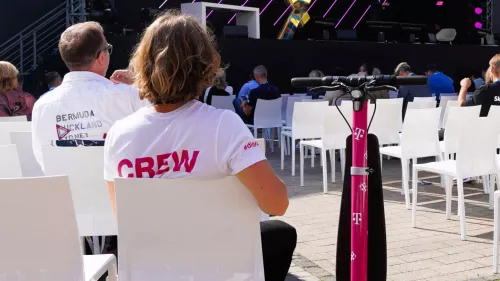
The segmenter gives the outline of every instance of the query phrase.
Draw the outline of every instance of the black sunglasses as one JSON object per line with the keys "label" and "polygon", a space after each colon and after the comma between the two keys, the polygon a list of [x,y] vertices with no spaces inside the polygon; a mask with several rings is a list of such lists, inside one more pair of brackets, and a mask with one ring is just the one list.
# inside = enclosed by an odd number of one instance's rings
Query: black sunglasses
{"label": "black sunglasses", "polygon": [[97,55],[97,59],[102,51],[106,51],[110,54],[108,55],[111,55],[113,51],[113,45],[112,45],[108,43],[107,47],[104,48],[100,50],[99,51]]}

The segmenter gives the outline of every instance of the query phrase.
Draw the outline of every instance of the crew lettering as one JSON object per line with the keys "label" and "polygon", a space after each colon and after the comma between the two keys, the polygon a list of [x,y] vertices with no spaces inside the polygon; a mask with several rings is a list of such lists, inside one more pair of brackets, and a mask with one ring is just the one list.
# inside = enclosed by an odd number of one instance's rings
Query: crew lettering
{"label": "crew lettering", "polygon": [[[124,166],[131,169],[132,167],[133,169],[133,165],[131,161],[127,159],[124,159],[120,161],[118,165],[118,173],[119,177],[123,177],[123,175],[122,170]],[[126,175],[129,178],[131,178],[135,175],[132,173],[130,173]]]}
{"label": "crew lettering", "polygon": [[[127,159],[122,159],[118,165],[118,173],[120,177],[123,177],[124,169],[129,169],[126,171],[135,172],[127,174],[128,179],[133,177],[140,178],[146,177],[153,178],[155,175],[160,176],[170,171],[175,172],[180,172],[183,170],[188,173],[191,173],[195,167],[199,151],[192,151],[192,154],[187,150],[183,150],[180,152],[176,152],[160,154],[155,157],[144,157],[133,160]],[[148,173],[145,176],[144,173]]]}
{"label": "crew lettering", "polygon": [[66,114],[56,115],[56,122],[67,121],[75,120],[83,118],[87,118],[95,116],[93,110],[89,110],[91,111],[82,111],[74,113],[70,113]]}

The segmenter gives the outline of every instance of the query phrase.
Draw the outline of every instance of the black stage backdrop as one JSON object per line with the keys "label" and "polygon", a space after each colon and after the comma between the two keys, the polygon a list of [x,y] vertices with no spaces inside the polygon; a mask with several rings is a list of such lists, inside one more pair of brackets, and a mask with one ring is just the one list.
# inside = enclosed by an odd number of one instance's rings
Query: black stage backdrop
{"label": "black stage backdrop", "polygon": [[[441,70],[455,80],[455,87],[459,86],[460,79],[487,68],[489,60],[493,55],[500,52],[500,48],[492,46],[452,45],[392,44],[361,42],[307,41],[296,40],[286,41],[271,39],[226,39],[219,39],[218,46],[221,53],[223,63],[227,66],[227,78],[230,85],[234,87],[236,93],[248,79],[253,68],[257,65],[262,64],[268,68],[270,82],[278,86],[283,93],[292,92],[304,92],[306,89],[296,89],[290,87],[290,79],[294,77],[307,76],[312,69],[320,69],[328,75],[349,75],[358,72],[359,67],[363,62],[368,62],[380,69],[385,74],[391,74],[398,63],[404,61],[408,62],[416,74],[423,74],[427,63],[436,63]],[[137,41],[137,36],[125,36],[107,38],[109,42],[115,46],[108,75],[115,69],[127,67],[130,55]],[[41,68],[45,71],[58,70],[63,74],[67,71],[57,54],[52,58]]]}

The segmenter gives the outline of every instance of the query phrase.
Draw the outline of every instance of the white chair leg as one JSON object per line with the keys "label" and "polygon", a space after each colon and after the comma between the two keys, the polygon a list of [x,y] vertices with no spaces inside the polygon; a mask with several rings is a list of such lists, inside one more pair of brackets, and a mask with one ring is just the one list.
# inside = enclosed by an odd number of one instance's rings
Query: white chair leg
{"label": "white chair leg", "polygon": [[329,150],[330,159],[331,171],[331,182],[335,182],[335,150]]}
{"label": "white chair leg", "polygon": [[333,184],[336,180],[336,150],[331,150],[331,154],[330,154],[332,158],[332,182]]}
{"label": "white chair leg", "polygon": [[449,176],[444,176],[445,187],[446,199],[446,218],[447,220],[451,219],[451,210],[452,196],[453,178]]}
{"label": "white chair leg", "polygon": [[[383,154],[380,154],[380,169],[382,172],[383,158]],[[380,145],[380,149],[381,148],[384,146]]]}
{"label": "white chair leg", "polygon": [[292,163],[291,168],[292,172],[292,176],[295,176],[295,164],[296,164],[295,160],[296,148],[295,150],[296,140],[292,138],[291,139],[291,146]]}
{"label": "white chair leg", "polygon": [[299,151],[300,165],[300,185],[303,186],[304,186],[304,146],[301,142]]}
{"label": "white chair leg", "polygon": [[99,237],[98,236],[94,236],[92,237],[93,243],[93,254],[96,255],[101,254],[99,241]]}
{"label": "white chair leg", "polygon": [[494,193],[495,179],[495,175],[488,175],[489,200],[489,209],[492,210],[493,210],[494,206]]}
{"label": "white chair leg", "polygon": [[464,195],[463,182],[463,178],[459,177],[457,177],[457,183],[458,191],[459,203],[460,221],[461,235],[461,239],[462,241],[466,241],[466,229],[465,212]]}
{"label": "white chair leg", "polygon": [[254,131],[254,138],[257,138],[257,128],[254,127],[253,129]]}
{"label": "white chair leg", "polygon": [[281,170],[284,170],[284,165],[285,143],[285,136],[283,135],[281,135],[280,144],[281,142],[281,148],[280,146],[281,154]]}
{"label": "white chair leg", "polygon": [[488,176],[486,175],[484,176],[482,176],[483,190],[484,194],[488,194],[489,190],[488,185]]}
{"label": "white chair leg", "polygon": [[320,154],[320,165],[322,168],[323,164],[323,159],[322,158],[323,154],[321,152]]}
{"label": "white chair leg", "polygon": [[287,137],[288,145],[288,154],[289,156],[292,152],[293,151],[294,153],[295,149],[295,143],[293,147],[292,146],[292,137],[288,138]]}
{"label": "white chair leg", "polygon": [[345,159],[346,161],[345,149],[340,149],[340,157],[341,173],[341,182],[344,181],[345,171]]}
{"label": "white chair leg", "polygon": [[[417,195],[417,186],[418,172],[414,167],[412,172],[413,176],[413,180],[414,179],[412,183],[413,194],[412,199],[412,227],[416,227],[416,215]],[[410,200],[406,198],[409,197],[408,195],[405,195],[405,200]]]}
{"label": "white chair leg", "polygon": [[314,167],[315,155],[315,147],[310,147],[311,157],[311,167]]}
{"label": "white chair leg", "polygon": [[323,175],[323,192],[326,194],[328,191],[328,185],[327,174],[327,170],[326,153],[327,150],[325,149],[321,149],[321,156]]}
{"label": "white chair leg", "polygon": [[409,160],[405,159],[401,159],[402,165],[402,180],[403,190],[405,197],[405,201],[406,207],[409,211],[410,207],[409,186]]}
{"label": "white chair leg", "polygon": [[271,152],[274,152],[274,128],[269,128],[269,139],[271,150]]}
{"label": "white chair leg", "polygon": [[499,215],[500,209],[500,200],[499,194],[495,194],[494,207],[494,224],[493,245],[493,273],[498,273],[498,265],[499,245],[499,225],[500,213]]}

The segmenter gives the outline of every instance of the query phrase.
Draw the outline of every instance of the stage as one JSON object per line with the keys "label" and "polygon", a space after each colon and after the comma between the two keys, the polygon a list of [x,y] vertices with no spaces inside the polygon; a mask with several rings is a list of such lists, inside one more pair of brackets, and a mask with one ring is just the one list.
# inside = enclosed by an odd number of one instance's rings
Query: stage
{"label": "stage", "polygon": [[[500,53],[500,47],[494,46],[459,45],[435,44],[402,44],[359,42],[314,41],[292,40],[288,41],[272,39],[233,39],[223,38],[217,41],[224,65],[227,69],[227,78],[230,85],[234,87],[236,91],[248,80],[253,69],[256,65],[263,64],[268,68],[270,82],[276,84],[284,93],[291,92],[304,92],[304,89],[292,89],[290,85],[290,79],[294,77],[305,76],[313,69],[320,69],[327,74],[346,75],[357,73],[360,65],[365,62],[370,63],[381,70],[383,74],[391,74],[398,63],[404,61],[408,62],[415,73],[422,74],[427,63],[436,63],[441,70],[455,80],[456,88],[461,78],[487,68],[490,58],[495,54]],[[109,42],[114,45],[115,49],[111,58],[110,75],[114,69],[127,67],[130,54],[137,41],[137,37],[133,36],[123,37],[108,37]]]}

